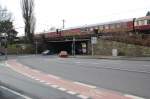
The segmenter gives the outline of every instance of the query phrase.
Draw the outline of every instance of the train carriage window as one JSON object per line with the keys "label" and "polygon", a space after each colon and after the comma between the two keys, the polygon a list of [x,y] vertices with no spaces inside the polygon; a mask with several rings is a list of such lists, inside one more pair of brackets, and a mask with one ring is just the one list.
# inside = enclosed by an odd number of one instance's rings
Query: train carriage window
{"label": "train carriage window", "polygon": [[138,25],[140,26],[141,25],[141,21],[138,21]]}
{"label": "train carriage window", "polygon": [[105,29],[109,29],[109,25],[105,25]]}
{"label": "train carriage window", "polygon": [[85,32],[85,29],[83,28],[79,29],[82,31],[80,32]]}
{"label": "train carriage window", "polygon": [[117,23],[116,26],[118,28],[122,27],[121,26],[120,23]]}
{"label": "train carriage window", "polygon": [[147,24],[150,24],[150,20],[147,20]]}
{"label": "train carriage window", "polygon": [[122,26],[123,28],[127,28],[127,23],[124,22],[123,24],[122,22]]}
{"label": "train carriage window", "polygon": [[110,26],[110,29],[114,29],[115,27],[114,23],[113,25],[112,23]]}
{"label": "train carriage window", "polygon": [[144,20],[139,20],[138,24],[140,25],[144,25]]}
{"label": "train carriage window", "polygon": [[89,31],[93,31],[94,28],[93,27],[89,29],[91,30]]}
{"label": "train carriage window", "polygon": [[135,26],[138,26],[138,22],[136,20],[134,23]]}
{"label": "train carriage window", "polygon": [[147,25],[147,20],[144,20],[144,25]]}
{"label": "train carriage window", "polygon": [[99,27],[95,27],[93,28],[98,30]]}
{"label": "train carriage window", "polygon": [[99,26],[99,29],[102,30],[105,28],[103,26]]}

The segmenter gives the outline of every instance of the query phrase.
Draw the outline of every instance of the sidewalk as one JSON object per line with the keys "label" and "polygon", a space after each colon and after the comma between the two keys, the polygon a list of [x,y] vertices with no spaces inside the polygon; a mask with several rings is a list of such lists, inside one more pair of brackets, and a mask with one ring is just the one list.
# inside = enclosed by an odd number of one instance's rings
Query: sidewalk
{"label": "sidewalk", "polygon": [[70,58],[76,58],[89,59],[104,59],[117,60],[131,60],[134,61],[132,60],[137,61],[150,61],[150,57],[139,57],[125,56],[109,56],[95,55],[94,56],[88,55],[77,55],[75,56],[70,56]]}

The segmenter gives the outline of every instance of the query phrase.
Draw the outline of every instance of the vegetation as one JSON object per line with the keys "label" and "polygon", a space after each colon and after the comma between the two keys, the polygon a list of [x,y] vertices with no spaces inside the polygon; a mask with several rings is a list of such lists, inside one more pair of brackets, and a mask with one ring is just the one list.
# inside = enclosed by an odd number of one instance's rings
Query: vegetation
{"label": "vegetation", "polygon": [[146,16],[150,16],[150,11],[148,11],[146,15]]}
{"label": "vegetation", "polygon": [[24,19],[25,27],[25,31],[24,29],[25,33],[25,37],[26,43],[28,43],[33,44],[34,38],[33,40],[34,36],[34,33],[36,21],[34,14],[34,0],[21,0],[22,14]]}
{"label": "vegetation", "polygon": [[14,29],[12,20],[11,19],[11,13],[8,12],[7,9],[0,7],[0,37],[3,38],[4,36],[4,32],[7,37],[8,42],[11,43],[13,42],[17,35],[17,31]]}
{"label": "vegetation", "polygon": [[13,45],[8,45],[7,51],[8,49],[8,54],[14,54],[18,55],[25,54],[33,54],[35,51],[33,45],[29,44],[11,44]]}

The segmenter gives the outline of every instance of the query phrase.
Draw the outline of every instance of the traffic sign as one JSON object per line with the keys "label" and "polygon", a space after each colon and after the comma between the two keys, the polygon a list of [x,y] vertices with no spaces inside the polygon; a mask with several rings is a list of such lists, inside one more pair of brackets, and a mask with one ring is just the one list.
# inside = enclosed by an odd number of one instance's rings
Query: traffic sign
{"label": "traffic sign", "polygon": [[91,43],[93,44],[97,44],[97,37],[91,37]]}

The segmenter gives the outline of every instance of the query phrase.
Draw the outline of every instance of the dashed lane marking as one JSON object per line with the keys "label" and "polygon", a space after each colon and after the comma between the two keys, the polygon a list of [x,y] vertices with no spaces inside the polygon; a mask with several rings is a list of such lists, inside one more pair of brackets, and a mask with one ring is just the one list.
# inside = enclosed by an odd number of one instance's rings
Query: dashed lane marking
{"label": "dashed lane marking", "polygon": [[67,91],[67,93],[72,95],[76,95],[78,93],[71,91]]}
{"label": "dashed lane marking", "polygon": [[61,88],[57,88],[62,91],[66,91],[67,89],[60,87]]}
{"label": "dashed lane marking", "polygon": [[74,63],[80,64],[82,62],[76,62]]}
{"label": "dashed lane marking", "polygon": [[32,71],[37,73],[41,72],[39,71],[34,69]]}
{"label": "dashed lane marking", "polygon": [[82,99],[89,99],[89,97],[82,95],[78,95],[76,96]]}
{"label": "dashed lane marking", "polygon": [[6,90],[12,93],[25,99],[33,99],[29,97],[15,91],[3,86],[0,86],[2,88],[5,90]]}
{"label": "dashed lane marking", "polygon": [[47,85],[51,85],[51,83],[44,83]]}
{"label": "dashed lane marking", "polygon": [[98,63],[91,63],[94,64],[100,64]]}
{"label": "dashed lane marking", "polygon": [[37,78],[35,80],[39,81],[41,80]]}
{"label": "dashed lane marking", "polygon": [[84,86],[95,89],[97,87],[95,86],[86,84],[79,82],[74,82],[72,83]]}
{"label": "dashed lane marking", "polygon": [[48,76],[55,79],[59,79],[61,78],[53,75],[51,75],[49,74]]}
{"label": "dashed lane marking", "polygon": [[40,80],[41,84],[42,83],[46,82],[44,80]]}
{"label": "dashed lane marking", "polygon": [[36,78],[32,76],[31,78],[34,79]]}
{"label": "dashed lane marking", "polygon": [[123,96],[128,97],[134,99],[146,99],[144,98],[132,95],[126,94]]}
{"label": "dashed lane marking", "polygon": [[30,69],[30,68],[26,66],[26,67],[23,68],[29,69]]}
{"label": "dashed lane marking", "polygon": [[51,87],[56,88],[58,88],[58,85],[51,85]]}

